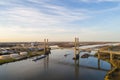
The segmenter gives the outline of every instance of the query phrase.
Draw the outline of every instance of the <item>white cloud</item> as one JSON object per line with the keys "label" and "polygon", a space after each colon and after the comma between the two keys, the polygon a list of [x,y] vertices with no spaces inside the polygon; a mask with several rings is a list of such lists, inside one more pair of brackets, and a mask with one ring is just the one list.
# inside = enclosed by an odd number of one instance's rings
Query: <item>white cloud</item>
{"label": "white cloud", "polygon": [[[36,8],[32,7],[22,6],[9,8],[4,10],[1,10],[0,17],[0,21],[4,20],[3,19],[7,22],[5,23],[10,22],[14,24],[19,23],[18,25],[22,25],[21,26],[25,24],[26,24],[30,27],[31,25],[33,28],[33,25],[38,27],[39,26],[43,27],[50,26],[54,26],[58,24],[58,23],[61,24],[65,24],[65,23],[74,21],[78,20],[82,20],[88,18],[88,16],[84,13],[82,12],[84,11],[76,10],[71,10],[61,6],[53,5],[46,3],[45,4],[43,0],[37,0],[33,1],[31,0],[27,0],[33,2],[34,2],[38,4],[39,4],[39,7],[34,7]],[[12,4],[11,2],[7,2],[10,4],[10,3]],[[38,3],[38,1],[42,1],[40,2]],[[14,3],[15,5],[15,2]]]}
{"label": "white cloud", "polygon": [[[30,40],[31,39],[40,39],[40,37],[37,37],[42,35],[42,39],[43,37],[54,38],[54,36],[57,40],[61,39],[62,41],[64,36],[66,40],[69,39],[70,39],[75,36],[78,35],[83,39],[81,40],[89,40],[95,37],[97,37],[97,39],[99,39],[103,37],[101,35],[104,35],[105,33],[104,31],[103,33],[98,30],[89,28],[84,28],[82,29],[77,26],[79,25],[70,25],[74,28],[70,29],[69,27],[70,23],[76,21],[84,20],[90,17],[89,15],[98,13],[102,13],[108,11],[118,10],[119,8],[119,7],[106,10],[98,11],[91,11],[83,9],[76,9],[78,10],[68,8],[61,6],[50,4],[45,2],[50,1],[50,0],[25,0],[32,3],[34,4],[30,6],[26,5],[27,4],[23,4],[19,3],[23,1],[26,1],[24,0],[7,0],[5,3],[5,0],[4,1],[0,1],[0,5],[3,5],[8,8],[2,9],[0,11],[0,34],[1,38],[3,38],[5,37],[6,39],[11,37],[12,38],[15,40],[20,38],[25,40],[29,39],[27,38],[28,36]],[[88,2],[92,1],[93,2],[98,2],[109,1],[107,0],[82,0],[80,1]],[[69,24],[66,29],[65,23],[66,24]],[[76,30],[71,30],[75,28],[74,27],[78,27],[77,28]],[[106,36],[104,36],[104,38],[108,35],[110,34],[106,34]],[[18,3],[17,1],[21,1]],[[98,36],[101,36],[101,37],[99,38]],[[37,5],[37,7],[35,6],[34,5]],[[112,0],[108,0],[111,1],[113,1]],[[89,37],[92,36],[92,38]],[[114,0],[115,1],[117,0]],[[81,30],[78,30],[79,29]]]}

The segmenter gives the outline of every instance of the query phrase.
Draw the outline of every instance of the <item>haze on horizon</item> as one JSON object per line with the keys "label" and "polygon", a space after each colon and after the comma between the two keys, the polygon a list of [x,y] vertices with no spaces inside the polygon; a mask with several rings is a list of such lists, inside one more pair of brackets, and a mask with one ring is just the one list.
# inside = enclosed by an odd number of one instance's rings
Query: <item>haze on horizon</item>
{"label": "haze on horizon", "polygon": [[41,41],[45,38],[51,39],[49,40],[52,41],[73,41],[74,37],[76,36],[80,38],[80,41],[120,41],[120,36],[119,38],[120,30],[120,26],[119,28],[120,22],[120,0],[0,0],[0,42],[29,41]]}

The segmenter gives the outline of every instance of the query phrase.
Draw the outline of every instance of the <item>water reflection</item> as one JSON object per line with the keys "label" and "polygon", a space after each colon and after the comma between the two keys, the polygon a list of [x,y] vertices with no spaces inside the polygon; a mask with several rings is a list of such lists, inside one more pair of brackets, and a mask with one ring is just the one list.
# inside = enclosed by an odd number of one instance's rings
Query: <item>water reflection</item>
{"label": "water reflection", "polygon": [[79,60],[74,60],[75,68],[75,74],[76,80],[78,79],[79,73]]}
{"label": "water reflection", "polygon": [[47,55],[46,58],[44,58],[43,62],[44,60],[44,70],[47,71],[49,67],[49,55]]}

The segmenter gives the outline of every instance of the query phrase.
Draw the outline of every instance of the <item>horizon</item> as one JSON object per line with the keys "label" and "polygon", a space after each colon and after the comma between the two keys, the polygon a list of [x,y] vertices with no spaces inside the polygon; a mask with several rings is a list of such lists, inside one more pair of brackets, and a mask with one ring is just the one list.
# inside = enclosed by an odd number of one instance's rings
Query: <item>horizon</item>
{"label": "horizon", "polygon": [[0,3],[0,42],[33,42],[37,41],[42,42],[44,38],[48,38],[51,41],[58,41],[62,42],[67,41],[74,41],[74,37],[79,37],[80,39],[80,43],[81,41],[94,42],[119,42],[120,38],[118,34],[120,34],[120,26],[119,28],[120,22],[120,0],[73,0],[25,0],[1,0]]}
{"label": "horizon", "polygon": [[[32,41],[0,41],[0,43],[4,43],[5,42],[5,43],[14,42],[44,42],[44,39],[40,40],[33,41],[35,40]],[[60,41],[56,40],[57,41],[53,40],[55,41],[49,40],[49,42],[74,42],[74,38],[71,40],[65,40],[67,41],[63,40]],[[120,41],[91,41],[85,40],[87,41],[79,41],[82,42],[120,42]]]}

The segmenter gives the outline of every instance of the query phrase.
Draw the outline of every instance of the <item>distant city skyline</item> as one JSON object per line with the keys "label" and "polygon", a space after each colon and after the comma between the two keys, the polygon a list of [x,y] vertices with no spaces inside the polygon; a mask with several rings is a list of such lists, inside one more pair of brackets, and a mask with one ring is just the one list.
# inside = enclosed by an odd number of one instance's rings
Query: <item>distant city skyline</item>
{"label": "distant city skyline", "polygon": [[120,41],[120,36],[119,38],[120,30],[120,26],[119,28],[120,22],[120,0],[0,0],[0,42],[19,42],[34,41],[43,41],[44,38],[48,38],[51,41],[73,41],[75,37],[79,37],[81,42],[82,41]]}

